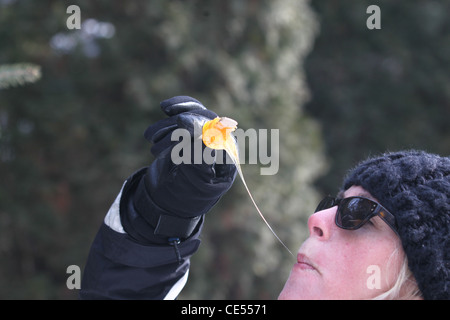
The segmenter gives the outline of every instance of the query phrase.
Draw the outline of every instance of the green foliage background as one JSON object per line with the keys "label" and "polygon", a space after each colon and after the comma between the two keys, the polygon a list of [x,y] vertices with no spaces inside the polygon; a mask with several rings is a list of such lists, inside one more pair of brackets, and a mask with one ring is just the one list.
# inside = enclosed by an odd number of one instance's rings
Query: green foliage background
{"label": "green foliage background", "polygon": [[[449,118],[450,112],[450,23],[446,16],[450,6],[447,1],[308,1],[304,0],[220,1],[54,1],[0,0],[0,65],[26,62],[40,66],[42,77],[35,83],[0,90],[0,299],[75,299],[78,292],[66,288],[66,267],[75,264],[83,267],[93,237],[126,178],[134,171],[152,160],[143,132],[148,125],[164,117],[159,109],[159,101],[175,95],[191,95],[219,114],[236,119],[242,129],[257,128],[280,129],[280,169],[275,176],[261,176],[257,165],[244,165],[243,170],[256,201],[278,234],[294,253],[308,234],[305,222],[322,194],[336,192],[347,169],[369,155],[391,150],[416,147],[448,156],[450,144]],[[179,299],[271,299],[277,297],[294,261],[277,242],[258,216],[240,182],[236,181],[233,187],[207,217],[200,249],[193,259],[189,280]],[[366,7],[378,3],[382,13],[382,30],[367,30]],[[66,8],[71,4],[80,5],[83,24],[82,30],[68,30]],[[99,23],[110,23],[114,32],[102,36]]]}
{"label": "green foliage background", "polygon": [[[304,61],[313,98],[306,106],[307,112],[323,124],[323,130],[330,166],[329,172],[320,179],[319,185],[324,192],[334,193],[333,187],[339,183],[349,166],[369,156],[389,150],[416,148],[447,156],[450,152],[450,24],[449,16],[450,2],[440,0],[424,1],[313,1],[313,7],[320,15],[321,34],[316,38],[313,52]],[[368,14],[362,14],[370,4],[377,4],[381,10],[381,30],[370,30],[364,28]]]}

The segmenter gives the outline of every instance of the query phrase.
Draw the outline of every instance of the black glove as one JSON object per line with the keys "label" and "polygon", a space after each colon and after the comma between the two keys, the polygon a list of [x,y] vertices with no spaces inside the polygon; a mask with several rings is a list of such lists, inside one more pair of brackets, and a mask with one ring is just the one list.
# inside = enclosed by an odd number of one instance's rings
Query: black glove
{"label": "black glove", "polygon": [[[205,122],[218,117],[215,113],[205,108],[198,100],[185,96],[178,96],[161,102],[161,108],[169,117],[148,127],[144,134],[145,138],[153,143],[151,151],[156,158],[149,167],[136,186],[125,214],[121,213],[124,230],[141,242],[146,240],[160,243],[172,238],[183,240],[189,237],[202,222],[202,218],[217,202],[226,191],[231,187],[236,175],[236,168],[230,159],[221,159],[220,164],[203,160],[198,164],[194,163],[194,151],[198,152],[199,148],[194,148],[194,143],[200,143],[201,137],[193,135],[201,133],[201,128]],[[190,135],[190,143],[192,159],[188,164],[174,164],[172,157],[172,151],[174,146],[181,142],[171,140],[172,133],[178,128],[187,130]],[[202,154],[205,146],[201,141],[201,148]]]}

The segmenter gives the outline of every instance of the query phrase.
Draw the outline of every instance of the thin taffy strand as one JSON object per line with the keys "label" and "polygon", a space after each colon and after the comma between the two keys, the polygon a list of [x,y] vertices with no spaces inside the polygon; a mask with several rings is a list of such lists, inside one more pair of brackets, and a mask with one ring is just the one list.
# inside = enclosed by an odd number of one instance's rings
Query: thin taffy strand
{"label": "thin taffy strand", "polygon": [[218,117],[205,123],[202,132],[202,139],[205,145],[213,149],[222,149],[226,151],[234,163],[240,176],[246,190],[252,202],[260,216],[269,229],[276,238],[290,254],[294,257],[293,253],[288,248],[278,236],[265,218],[255,201],[245,181],[239,160],[238,151],[232,133],[237,127],[237,122],[232,119],[224,117]]}

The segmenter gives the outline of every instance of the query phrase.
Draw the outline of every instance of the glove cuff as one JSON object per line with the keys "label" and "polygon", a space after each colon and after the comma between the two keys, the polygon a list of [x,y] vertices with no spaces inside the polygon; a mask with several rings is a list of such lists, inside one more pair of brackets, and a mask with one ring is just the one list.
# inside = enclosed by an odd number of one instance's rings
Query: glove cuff
{"label": "glove cuff", "polygon": [[146,187],[144,177],[139,183],[135,192],[134,198],[133,200],[134,206],[137,211],[154,229],[154,235],[163,236],[170,238],[176,238],[183,239],[187,238],[192,234],[202,217],[202,215],[186,218],[177,217],[158,206],[151,197]]}
{"label": "glove cuff", "polygon": [[136,241],[142,244],[167,244],[172,237],[181,241],[190,237],[201,229],[203,219],[203,215],[196,216],[191,218],[181,218],[172,215],[168,212],[156,205],[149,195],[145,186],[144,178],[148,168],[144,168],[132,175],[127,181],[123,189],[120,204],[120,217],[122,226],[128,235]]}

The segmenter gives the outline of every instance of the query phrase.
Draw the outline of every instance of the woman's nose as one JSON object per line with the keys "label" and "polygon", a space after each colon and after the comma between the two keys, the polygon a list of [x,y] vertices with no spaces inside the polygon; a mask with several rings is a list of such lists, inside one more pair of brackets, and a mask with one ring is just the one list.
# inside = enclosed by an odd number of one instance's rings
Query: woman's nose
{"label": "woman's nose", "polygon": [[310,216],[308,220],[308,226],[310,234],[310,237],[315,237],[322,241],[328,240],[334,227],[334,220],[337,208],[336,206],[331,208],[317,212]]}

